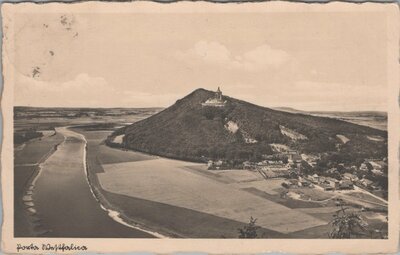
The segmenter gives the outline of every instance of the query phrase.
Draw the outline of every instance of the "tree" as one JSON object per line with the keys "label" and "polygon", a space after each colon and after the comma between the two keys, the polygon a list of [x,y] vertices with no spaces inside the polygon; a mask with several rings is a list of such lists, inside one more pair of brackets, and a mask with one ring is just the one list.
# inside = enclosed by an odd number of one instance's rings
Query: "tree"
{"label": "tree", "polygon": [[346,212],[347,208],[343,207],[343,203],[341,201],[340,205],[341,209],[339,210],[333,215],[334,219],[330,223],[333,227],[329,235],[330,238],[337,239],[351,238],[355,236],[363,235],[366,230],[367,223],[362,219],[361,215],[355,212]]}
{"label": "tree", "polygon": [[242,228],[238,228],[239,236],[237,237],[242,238],[257,238],[258,234],[257,235],[257,231],[260,227],[255,225],[257,219],[256,219],[251,216],[250,219],[249,223]]}
{"label": "tree", "polygon": [[370,172],[374,169],[372,165],[368,162],[364,164],[366,165],[369,172]]}
{"label": "tree", "polygon": [[302,160],[301,163],[301,170],[303,174],[311,174],[312,172],[312,166],[308,164],[309,163],[304,160]]}

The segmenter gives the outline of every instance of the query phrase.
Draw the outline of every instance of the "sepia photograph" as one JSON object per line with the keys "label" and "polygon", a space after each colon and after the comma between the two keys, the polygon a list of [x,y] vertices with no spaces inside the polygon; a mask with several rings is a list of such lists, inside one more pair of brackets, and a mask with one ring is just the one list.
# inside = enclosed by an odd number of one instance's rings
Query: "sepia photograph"
{"label": "sepia photograph", "polygon": [[[395,5],[361,5],[358,9],[295,5],[285,9],[276,4],[230,5],[185,3],[168,5],[153,3],[114,3],[40,4],[3,4],[3,61],[4,89],[2,103],[4,122],[2,157],[3,202],[6,216],[2,236],[14,240],[8,249],[24,253],[85,251],[88,245],[50,243],[58,238],[69,240],[138,240],[242,239],[281,240],[285,244],[297,239],[324,240],[393,240],[398,234],[398,215],[389,212],[398,208],[398,166],[396,148],[390,152],[391,141],[398,147],[398,112],[394,103],[399,82],[392,77],[398,54],[398,32],[392,33],[390,21],[397,9]],[[116,9],[107,9],[108,4]]]}

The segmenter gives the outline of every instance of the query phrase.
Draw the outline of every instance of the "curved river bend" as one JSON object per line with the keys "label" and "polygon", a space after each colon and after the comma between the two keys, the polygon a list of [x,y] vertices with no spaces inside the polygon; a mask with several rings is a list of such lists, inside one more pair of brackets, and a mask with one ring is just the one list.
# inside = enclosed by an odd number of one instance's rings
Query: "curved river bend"
{"label": "curved river bend", "polygon": [[94,198],[86,178],[85,167],[85,148],[86,142],[83,136],[66,128],[58,128],[57,132],[61,133],[65,138],[64,142],[59,145],[57,150],[41,165],[41,171],[35,180],[33,198],[38,217],[41,223],[41,232],[45,233],[44,236],[55,237],[99,237],[108,238],[123,237],[152,238],[155,236],[145,231],[130,227],[111,218],[108,212],[102,209],[98,201]]}

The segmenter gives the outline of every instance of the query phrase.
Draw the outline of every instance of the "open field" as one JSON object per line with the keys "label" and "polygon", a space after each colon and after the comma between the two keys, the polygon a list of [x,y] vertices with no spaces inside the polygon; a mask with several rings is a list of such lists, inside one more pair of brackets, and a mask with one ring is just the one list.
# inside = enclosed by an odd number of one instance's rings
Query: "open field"
{"label": "open field", "polygon": [[61,143],[64,138],[61,134],[57,134],[53,136],[48,136],[41,138],[36,139],[27,143],[22,150],[16,150],[14,154],[14,161],[15,165],[31,164],[35,164],[39,162],[44,155],[52,149],[55,145]]}
{"label": "open field", "polygon": [[194,174],[183,169],[187,165],[196,164],[181,161],[159,158],[161,159],[113,164],[107,164],[103,165],[105,172],[98,174],[101,186],[107,191],[115,193],[185,208],[245,223],[249,220],[250,216],[257,218],[258,225],[262,227],[283,233],[288,233],[315,226],[326,224],[325,222],[301,213],[296,212],[286,207],[235,188],[229,185],[224,185],[209,178]]}
{"label": "open field", "polygon": [[154,159],[158,157],[154,156],[148,155],[147,154],[129,151],[125,151],[121,149],[117,149],[107,146],[103,143],[107,136],[113,132],[111,131],[107,131],[97,130],[93,131],[80,128],[73,128],[73,130],[84,135],[87,141],[89,146],[93,147],[92,150],[96,150],[97,157],[102,164],[116,163],[136,161]]}
{"label": "open field", "polygon": [[89,163],[96,165],[97,166],[92,168],[100,172],[103,172],[101,164],[116,163],[136,161],[153,159],[158,158],[155,156],[147,155],[147,154],[130,151],[125,151],[121,149],[112,148],[107,146],[103,143],[107,136],[111,134],[111,131],[100,131],[102,130],[91,131],[85,130],[81,128],[73,128],[73,130],[85,136],[86,141],[87,139],[88,153]]}
{"label": "open field", "polygon": [[293,192],[294,193],[299,194],[302,200],[306,200],[319,202],[334,198],[335,197],[335,193],[331,192],[325,192],[325,191],[314,188],[293,188],[295,189],[290,189],[289,192]]}
{"label": "open field", "polygon": [[[98,156],[99,148],[105,146],[100,143],[107,136],[107,132],[91,131],[85,131],[77,128],[76,131],[84,135],[88,143],[88,149],[87,154],[89,174],[93,188],[97,191],[98,197],[105,203],[119,211],[126,222],[130,222],[133,224],[139,224],[157,232],[176,237],[219,238],[237,238],[237,229],[243,227],[244,223],[184,208],[133,197],[117,194],[103,190],[99,184],[96,173],[100,173],[104,171]],[[260,234],[267,238],[284,238],[286,235],[268,229],[260,228]],[[112,154],[125,154],[123,162],[133,153],[107,147]],[[210,172],[201,170],[202,173],[206,172],[213,176],[215,175]],[[137,153],[142,156],[145,154]],[[201,166],[202,170],[205,167]]]}
{"label": "open field", "polygon": [[[238,232],[237,228],[241,228],[245,225],[244,223],[213,215],[185,208],[124,195],[108,192],[103,190],[103,194],[108,201],[111,201],[114,206],[125,215],[132,219],[132,223],[140,223],[141,225],[150,227],[157,231],[173,237],[200,238],[237,238]],[[269,238],[286,238],[289,236],[284,234],[260,227],[259,232],[260,237]]]}
{"label": "open field", "polygon": [[243,188],[245,191],[255,195],[282,205],[286,207],[294,209],[301,208],[313,208],[317,207],[330,206],[330,203],[323,203],[325,204],[308,201],[303,200],[293,199],[287,196],[285,197],[281,196],[281,194],[276,194],[272,195],[253,187],[249,187],[247,188]]}
{"label": "open field", "polygon": [[147,155],[143,153],[141,153],[130,151],[123,151],[119,149],[114,149],[109,147],[105,145],[100,145],[99,148],[99,158],[102,164],[109,164],[127,162],[141,161],[145,160],[149,160],[157,158],[156,156]]}
{"label": "open field", "polygon": [[258,181],[240,183],[236,184],[239,187],[243,189],[248,188],[254,188],[260,191],[267,193],[271,195],[277,195],[281,193],[281,192],[285,190],[280,184],[284,181],[281,179],[271,179],[267,180],[263,179],[261,180],[256,180]]}
{"label": "open field", "polygon": [[[285,237],[323,238],[327,237],[330,227],[328,223],[332,218],[333,213],[336,209],[334,200],[329,198],[335,197],[333,193],[307,188],[290,189],[291,192],[301,193],[304,197],[309,198],[313,201],[298,200],[280,196],[287,190],[281,187],[282,180],[278,179],[264,180],[258,177],[256,172],[238,170],[208,171],[205,165],[172,160],[176,162],[183,162],[172,170],[162,169],[165,163],[160,162],[154,167],[146,166],[140,174],[135,167],[130,167],[130,164],[151,164],[152,159],[131,157],[137,152],[121,150],[107,147],[101,144],[102,138],[106,138],[106,132],[81,131],[88,140],[88,157],[94,173],[98,169],[102,169],[97,173],[101,173],[105,170],[104,174],[92,175],[96,180],[98,176],[97,186],[105,199],[124,215],[135,223],[150,227],[154,230],[174,236],[197,237],[229,237],[233,238],[237,236],[237,228],[249,220],[244,217],[235,221],[234,216],[224,213],[219,216],[214,212],[205,212],[205,208],[197,208],[193,205],[179,206],[172,201],[177,198],[163,199],[161,195],[155,193],[151,190],[166,191],[161,193],[175,194],[178,193],[167,189],[162,186],[177,187],[176,183],[171,184],[162,180],[152,182],[142,178],[141,174],[149,177],[158,175],[157,171],[153,172],[152,169],[157,169],[176,180],[182,172],[191,176],[213,182],[246,193],[253,196],[250,200],[258,204],[253,198],[255,196],[264,200],[272,201],[287,208],[292,208],[295,213],[312,217],[323,222],[322,225],[288,233]],[[261,225],[259,219],[257,224],[263,226],[262,231],[265,237],[276,238],[283,235],[270,227]],[[198,192],[194,191],[183,192],[179,194],[193,194],[191,201],[195,200],[197,204],[211,204],[198,199],[205,192],[202,190]],[[104,189],[100,184],[105,175],[109,175],[110,180],[116,184],[111,190]],[[147,191],[145,187],[143,192],[148,192],[154,197],[146,197],[137,192],[137,187],[145,183],[149,186]],[[112,162],[122,163],[102,164],[100,159],[109,152]],[[94,154],[99,155],[101,147],[108,148],[102,151],[103,156],[95,158]],[[162,209],[165,213],[161,215],[153,212]],[[185,203],[184,198],[177,199],[178,203]],[[375,224],[376,219],[368,219],[369,223]],[[207,197],[215,197],[214,193]],[[149,156],[145,154],[138,153],[139,155]],[[218,194],[228,193],[219,191]],[[208,188],[210,184],[203,184]],[[112,155],[118,155],[115,159]],[[185,219],[182,223],[179,219]],[[121,167],[126,169],[121,171]]]}
{"label": "open field", "polygon": [[242,183],[258,181],[264,180],[262,176],[256,172],[247,170],[219,170],[221,171],[216,171],[217,173],[215,174],[222,176],[224,176],[233,180],[238,183]]}
{"label": "open field", "polygon": [[370,195],[365,192],[353,191],[349,191],[351,192],[346,192],[345,194],[351,197],[358,198],[364,201],[384,205],[384,204],[382,200],[374,197]]}

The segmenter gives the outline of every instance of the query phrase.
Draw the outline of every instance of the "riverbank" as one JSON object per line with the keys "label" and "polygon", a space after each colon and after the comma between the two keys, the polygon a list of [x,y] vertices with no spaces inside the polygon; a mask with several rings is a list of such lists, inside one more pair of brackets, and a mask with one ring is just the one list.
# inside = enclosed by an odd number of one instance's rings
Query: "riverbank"
{"label": "riverbank", "polygon": [[130,218],[122,211],[118,208],[112,205],[108,200],[103,194],[104,192],[99,183],[97,176],[91,171],[88,163],[88,159],[87,155],[88,147],[87,141],[84,135],[80,134],[85,142],[84,157],[84,165],[86,177],[91,192],[93,196],[99,204],[102,209],[105,210],[112,219],[119,223],[134,229],[145,232],[158,238],[167,238],[169,235],[159,233],[148,228],[142,225]]}
{"label": "riverbank", "polygon": [[39,220],[37,216],[32,197],[34,187],[34,183],[40,173],[42,163],[46,161],[57,149],[58,145],[63,142],[63,137],[59,135],[55,135],[39,139],[35,139],[25,143],[22,148],[20,147],[15,151],[14,166],[14,236],[19,237],[36,236],[41,234],[40,229]]}
{"label": "riverbank", "polygon": [[40,235],[34,236],[49,237],[57,237],[64,238],[68,237],[89,238],[153,238],[153,236],[145,232],[131,228],[112,219],[108,212],[104,211],[92,195],[91,191],[86,179],[85,168],[85,143],[80,135],[63,127],[56,130],[65,137],[64,142],[59,145],[56,151],[47,158],[41,165],[41,170],[32,183],[30,194],[26,198],[27,202],[35,205],[32,211],[37,217],[37,222],[41,230]]}

